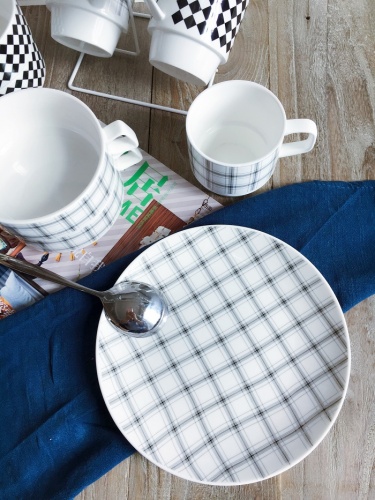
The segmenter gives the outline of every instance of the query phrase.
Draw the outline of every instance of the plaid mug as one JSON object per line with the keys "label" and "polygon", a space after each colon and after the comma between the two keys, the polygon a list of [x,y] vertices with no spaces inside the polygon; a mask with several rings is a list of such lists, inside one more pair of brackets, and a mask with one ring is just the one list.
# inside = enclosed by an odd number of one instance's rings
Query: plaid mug
{"label": "plaid mug", "polygon": [[[193,102],[188,111],[186,125],[188,146],[191,168],[198,181],[210,191],[225,196],[239,196],[246,195],[260,188],[269,180],[273,173],[279,158],[309,152],[314,146],[317,135],[317,126],[311,119],[297,119],[287,120],[283,106],[276,96],[266,88],[254,82],[234,80],[216,84],[204,90]],[[283,144],[284,136],[299,133],[308,133],[307,139]]]}
{"label": "plaid mug", "polygon": [[0,150],[0,223],[7,231],[26,243],[43,251],[55,251],[81,248],[100,239],[111,227],[119,217],[123,195],[123,187],[119,171],[138,163],[142,158],[135,132],[119,119],[103,128],[93,113],[83,102],[67,93],[58,90],[42,88],[38,89],[27,89],[17,94],[10,94],[0,99],[0,135],[7,147]]}
{"label": "plaid mug", "polygon": [[30,28],[20,8],[15,0],[1,0],[0,25],[0,96],[22,89],[39,87],[43,86],[45,78],[45,62],[37,46],[34,41]]}

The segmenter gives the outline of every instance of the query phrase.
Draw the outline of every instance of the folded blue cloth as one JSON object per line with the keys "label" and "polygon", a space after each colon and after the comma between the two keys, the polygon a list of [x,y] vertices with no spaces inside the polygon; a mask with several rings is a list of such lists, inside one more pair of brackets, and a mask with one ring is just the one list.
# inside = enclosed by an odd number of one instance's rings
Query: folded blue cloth
{"label": "folded blue cloth", "polygon": [[[70,499],[134,452],[111,419],[100,392],[95,369],[95,339],[101,308],[97,298],[69,289],[65,289],[0,322],[0,493],[1,499]],[[292,185],[242,200],[209,215],[191,225],[228,224],[250,227],[266,232],[288,243],[305,255],[321,272],[330,284],[344,311],[375,293],[375,181],[351,182],[320,182],[316,181]],[[82,280],[85,285],[104,290],[112,286],[124,269],[139,252],[125,257]]]}

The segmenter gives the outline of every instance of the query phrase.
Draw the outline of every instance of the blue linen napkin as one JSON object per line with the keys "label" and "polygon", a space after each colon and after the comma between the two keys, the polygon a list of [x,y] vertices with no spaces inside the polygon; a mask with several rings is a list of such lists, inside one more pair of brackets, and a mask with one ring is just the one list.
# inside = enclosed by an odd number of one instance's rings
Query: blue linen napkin
{"label": "blue linen napkin", "polygon": [[[101,306],[97,298],[69,289],[64,289],[0,322],[0,496],[3,500],[14,499],[70,499],[134,452],[111,419],[100,392],[95,369],[95,341]],[[212,224],[229,224],[249,227],[266,232],[290,244],[308,258],[321,272],[330,284],[344,311],[375,293],[375,181],[347,182],[325,182],[315,181],[284,187],[240,201],[206,216],[188,227]],[[112,286],[124,269],[140,252],[136,252],[119,260],[82,280],[85,285],[104,290]]]}

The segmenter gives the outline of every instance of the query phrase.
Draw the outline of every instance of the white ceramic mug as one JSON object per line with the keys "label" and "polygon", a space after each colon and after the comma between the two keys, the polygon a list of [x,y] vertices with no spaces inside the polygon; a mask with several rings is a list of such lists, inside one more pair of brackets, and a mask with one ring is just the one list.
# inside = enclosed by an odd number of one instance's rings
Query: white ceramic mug
{"label": "white ceramic mug", "polygon": [[101,126],[94,114],[83,102],[67,93],[58,90],[42,88],[26,90],[16,94],[10,94],[0,99],[0,135],[1,139],[0,156],[0,225],[26,243],[45,251],[81,248],[100,239],[115,222],[120,213],[123,194],[123,187],[119,171],[138,163],[142,158],[135,132],[122,121],[116,121],[105,127]]}
{"label": "white ceramic mug", "polygon": [[[262,187],[271,177],[279,158],[309,152],[314,146],[317,135],[317,126],[311,119],[286,119],[284,108],[278,98],[268,89],[254,82],[234,80],[216,84],[204,90],[193,102],[188,111],[186,125],[190,162],[194,175],[203,186],[214,193],[226,196],[240,196],[248,194]],[[306,139],[289,143],[283,143],[285,136],[299,133],[309,134]]]}
{"label": "white ceramic mug", "polygon": [[1,0],[0,15],[0,96],[18,90],[43,86],[45,79],[45,62],[39,50],[34,41],[28,24],[20,8],[15,0]]}
{"label": "white ceramic mug", "polygon": [[46,5],[51,11],[51,35],[53,39],[62,44],[77,51],[100,57],[111,57],[115,50],[122,32],[127,32],[129,20],[128,0],[47,0]]}
{"label": "white ceramic mug", "polygon": [[152,16],[148,29],[151,34],[151,44],[149,58],[151,65],[176,78],[192,84],[201,85],[207,85],[214,75],[219,65],[224,64],[227,60],[246,10],[249,0],[145,0]]}

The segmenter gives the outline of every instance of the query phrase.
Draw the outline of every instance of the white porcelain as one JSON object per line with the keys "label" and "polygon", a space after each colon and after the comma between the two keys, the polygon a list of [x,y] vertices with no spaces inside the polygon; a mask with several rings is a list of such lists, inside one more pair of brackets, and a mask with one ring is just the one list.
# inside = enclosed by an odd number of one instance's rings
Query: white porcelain
{"label": "white porcelain", "polygon": [[43,86],[45,78],[45,62],[40,52],[33,39],[31,31],[26,19],[16,1],[17,0],[1,0],[0,15],[0,96],[16,91],[28,88],[34,88]]}
{"label": "white porcelain", "polygon": [[111,57],[115,50],[122,32],[127,32],[129,20],[129,12],[127,0],[47,0],[46,6],[51,10],[51,36],[57,41],[62,44],[80,52],[100,57]]}
{"label": "white porcelain", "polygon": [[133,130],[123,122],[118,120],[103,128],[93,113],[83,102],[67,93],[52,89],[30,89],[18,94],[5,96],[0,101],[0,134],[2,141],[0,148],[0,224],[27,243],[46,251],[78,248],[98,240],[112,225],[119,214],[123,192],[119,171],[138,163],[143,157],[138,148],[138,140]]}
{"label": "white porcelain", "polygon": [[223,2],[219,0],[203,0],[182,2],[178,0],[145,0],[152,16],[148,29],[151,34],[151,42],[149,58],[151,64],[167,74],[191,84],[200,85],[207,85],[213,76],[219,65],[223,64],[227,61],[237,33],[246,10],[249,0],[238,1],[230,0]]}
{"label": "white porcelain", "polygon": [[350,372],[350,342],[343,312],[328,283],[315,267],[300,253],[285,243],[265,233],[242,227],[219,225],[186,229],[155,243],[133,260],[119,279],[136,279],[161,288],[169,307],[169,317],[156,336],[146,339],[128,339],[114,330],[103,315],[99,323],[96,348],[96,359],[99,384],[110,414],[125,438],[145,457],[163,469],[184,479],[200,483],[227,486],[251,483],[267,479],[291,468],[314,450],[331,429],[341,409],[348,387]]}
{"label": "white porcelain", "polygon": [[[193,102],[188,111],[186,122],[186,128],[190,161],[193,172],[198,181],[211,192],[226,196],[240,196],[248,194],[260,188],[269,180],[273,173],[279,158],[308,152],[313,149],[317,136],[317,126],[311,119],[287,119],[281,102],[270,90],[254,82],[238,80],[234,80],[213,85],[202,92]],[[285,135],[303,133],[309,134],[306,139],[284,144]]]}

